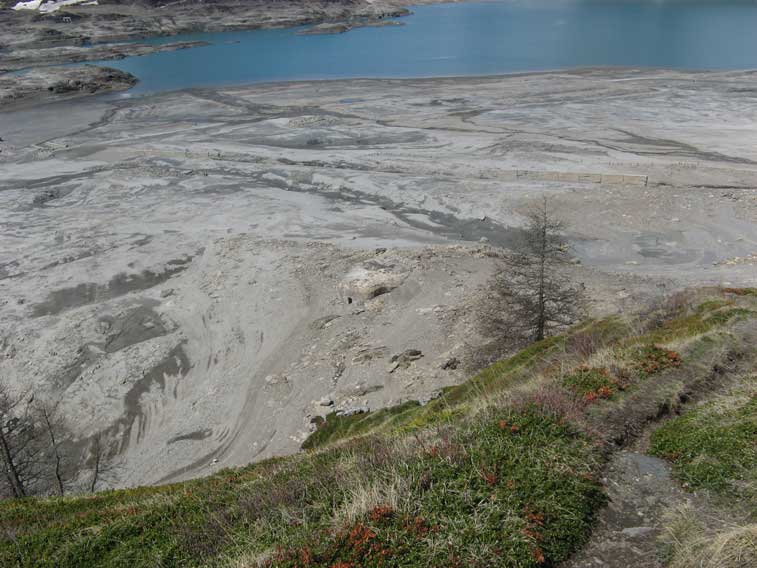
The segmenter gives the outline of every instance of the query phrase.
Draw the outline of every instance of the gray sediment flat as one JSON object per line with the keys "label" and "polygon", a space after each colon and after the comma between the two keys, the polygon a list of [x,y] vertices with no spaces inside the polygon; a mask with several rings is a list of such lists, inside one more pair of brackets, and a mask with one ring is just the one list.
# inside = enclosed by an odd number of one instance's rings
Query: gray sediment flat
{"label": "gray sediment flat", "polygon": [[[313,417],[331,410],[318,402],[326,396],[339,408],[382,406],[420,397],[464,379],[475,365],[475,347],[486,342],[475,323],[484,285],[522,225],[524,211],[545,194],[568,225],[575,261],[568,276],[585,283],[594,314],[620,312],[666,289],[704,284],[757,285],[757,74],[748,72],[692,73],[652,70],[584,70],[482,78],[305,82],[176,92],[144,97],[112,97],[45,105],[0,114],[0,373],[14,384],[32,386],[37,397],[62,397],[61,409],[74,418],[79,442],[105,431],[123,463],[116,484],[151,483],[196,476],[222,467],[297,451],[312,427]],[[410,348],[424,356],[389,373],[391,357]],[[443,366],[452,356],[462,362],[455,370]]]}

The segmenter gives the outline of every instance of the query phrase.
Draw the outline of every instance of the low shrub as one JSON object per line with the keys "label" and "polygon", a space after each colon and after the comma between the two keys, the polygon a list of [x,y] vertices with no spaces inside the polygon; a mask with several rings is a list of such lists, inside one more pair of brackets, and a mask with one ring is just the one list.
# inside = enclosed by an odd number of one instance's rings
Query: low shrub
{"label": "low shrub", "polygon": [[356,414],[348,416],[338,416],[334,411],[318,422],[316,431],[309,436],[302,445],[302,449],[314,449],[347,437],[353,436],[368,432],[378,427],[394,421],[401,421],[403,416],[420,407],[418,401],[408,401],[403,404],[378,410],[379,411]]}
{"label": "low shrub", "polygon": [[455,427],[448,426],[435,442],[418,441],[418,452],[408,459],[396,459],[394,466],[401,470],[409,488],[398,508],[380,504],[346,527],[316,532],[302,544],[278,550],[268,565],[272,567],[318,566],[322,567],[345,566],[372,568],[398,566],[481,566],[524,567],[556,564],[565,559],[587,538],[595,513],[605,500],[598,478],[602,458],[592,442],[567,421],[545,414],[534,404],[517,409],[486,410],[475,421]]}
{"label": "low shrub", "polygon": [[705,323],[711,326],[718,326],[723,325],[735,319],[741,319],[747,317],[752,314],[752,310],[735,307],[733,308],[717,311],[705,318]]}
{"label": "low shrub", "polygon": [[680,367],[682,363],[682,359],[679,353],[672,350],[659,347],[655,345],[647,345],[638,349],[632,356],[632,367],[641,379],[650,376],[672,368]]}
{"label": "low shrub", "polygon": [[624,389],[625,385],[617,378],[612,375],[608,369],[583,366],[577,369],[563,379],[563,385],[590,402],[599,399],[609,399],[619,391]]}
{"label": "low shrub", "polygon": [[724,293],[739,296],[757,296],[757,288],[724,288],[723,291]]}

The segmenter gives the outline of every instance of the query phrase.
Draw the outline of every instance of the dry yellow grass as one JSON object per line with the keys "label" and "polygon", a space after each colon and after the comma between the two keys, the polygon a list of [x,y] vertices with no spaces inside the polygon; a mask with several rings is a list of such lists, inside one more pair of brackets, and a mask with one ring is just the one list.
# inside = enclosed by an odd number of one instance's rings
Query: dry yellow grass
{"label": "dry yellow grass", "polygon": [[[702,519],[700,513],[688,506],[670,512],[667,517],[666,529],[662,539],[671,551],[669,568],[754,568],[757,564],[757,524],[746,521],[730,520],[726,522],[714,518]],[[708,528],[706,524],[714,525],[718,528]]]}
{"label": "dry yellow grass", "polygon": [[336,528],[347,526],[368,515],[370,511],[379,506],[385,505],[390,507],[394,510],[400,510],[402,497],[405,491],[402,481],[398,476],[391,480],[374,483],[369,485],[361,484],[351,489],[349,499],[340,507],[334,511],[333,523]]}

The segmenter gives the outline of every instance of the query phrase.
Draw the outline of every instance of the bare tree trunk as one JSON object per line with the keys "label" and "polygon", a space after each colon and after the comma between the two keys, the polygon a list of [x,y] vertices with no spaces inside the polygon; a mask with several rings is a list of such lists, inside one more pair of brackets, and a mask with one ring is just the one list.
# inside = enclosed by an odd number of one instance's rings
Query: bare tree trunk
{"label": "bare tree trunk", "polygon": [[546,317],[546,299],[545,295],[546,279],[547,243],[548,240],[547,235],[548,219],[547,210],[547,201],[545,196],[543,202],[541,216],[541,227],[538,235],[539,241],[539,260],[538,305],[538,313],[535,337],[536,342],[544,339],[545,335]]}
{"label": "bare tree trunk", "polygon": [[[26,497],[26,490],[21,479],[7,440],[4,429],[5,425],[3,423],[0,427],[0,451],[2,451],[2,458],[6,476],[15,497]],[[5,415],[3,418],[7,418]]]}
{"label": "bare tree trunk", "polygon": [[59,442],[56,438],[55,433],[55,428],[50,412],[46,406],[42,405],[40,408],[40,414],[42,418],[44,426],[47,432],[50,441],[50,445],[53,453],[54,474],[58,493],[62,496],[64,495],[64,483],[62,478],[61,469],[62,458],[59,449]]}
{"label": "bare tree trunk", "polygon": [[98,432],[93,439],[93,446],[92,450],[93,456],[92,471],[92,475],[89,489],[90,493],[94,493],[100,472],[103,450],[101,444],[100,434]]}
{"label": "bare tree trunk", "polygon": [[24,451],[29,440],[25,439],[27,430],[20,424],[16,411],[22,397],[11,397],[2,382],[0,383],[0,454],[9,486],[13,496],[19,498],[27,496],[27,488],[24,480],[23,469]]}

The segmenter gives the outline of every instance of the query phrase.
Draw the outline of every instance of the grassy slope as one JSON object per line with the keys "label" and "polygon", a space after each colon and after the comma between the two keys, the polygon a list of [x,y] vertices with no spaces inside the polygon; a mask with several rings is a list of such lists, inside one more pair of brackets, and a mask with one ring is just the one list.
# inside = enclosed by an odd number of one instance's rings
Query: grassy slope
{"label": "grassy slope", "polygon": [[385,411],[348,418],[331,417],[306,444],[314,450],[288,458],[272,460],[181,484],[106,492],[92,496],[11,501],[0,504],[0,566],[326,566],[343,568],[365,566],[551,566],[568,557],[589,535],[594,516],[605,500],[598,480],[609,449],[662,410],[670,408],[685,393],[708,382],[713,364],[730,353],[753,354],[739,341],[745,327],[750,326],[757,299],[750,293],[710,291],[714,298],[694,308],[680,306],[675,315],[657,322],[608,320],[589,323],[565,335],[536,344],[512,358],[496,364],[424,407],[411,403]]}
{"label": "grassy slope", "polygon": [[707,490],[726,496],[757,499],[757,375],[747,377],[728,394],[698,406],[682,416],[670,421],[654,432],[651,442],[651,452],[672,461],[676,477],[689,488]]}
{"label": "grassy slope", "polygon": [[670,568],[697,566],[705,568],[739,568],[757,565],[757,375],[753,369],[729,382],[720,393],[686,409],[681,415],[666,422],[653,432],[650,442],[650,452],[671,461],[674,475],[686,489],[700,493],[700,503],[697,509],[691,505],[668,512],[662,543]]}

